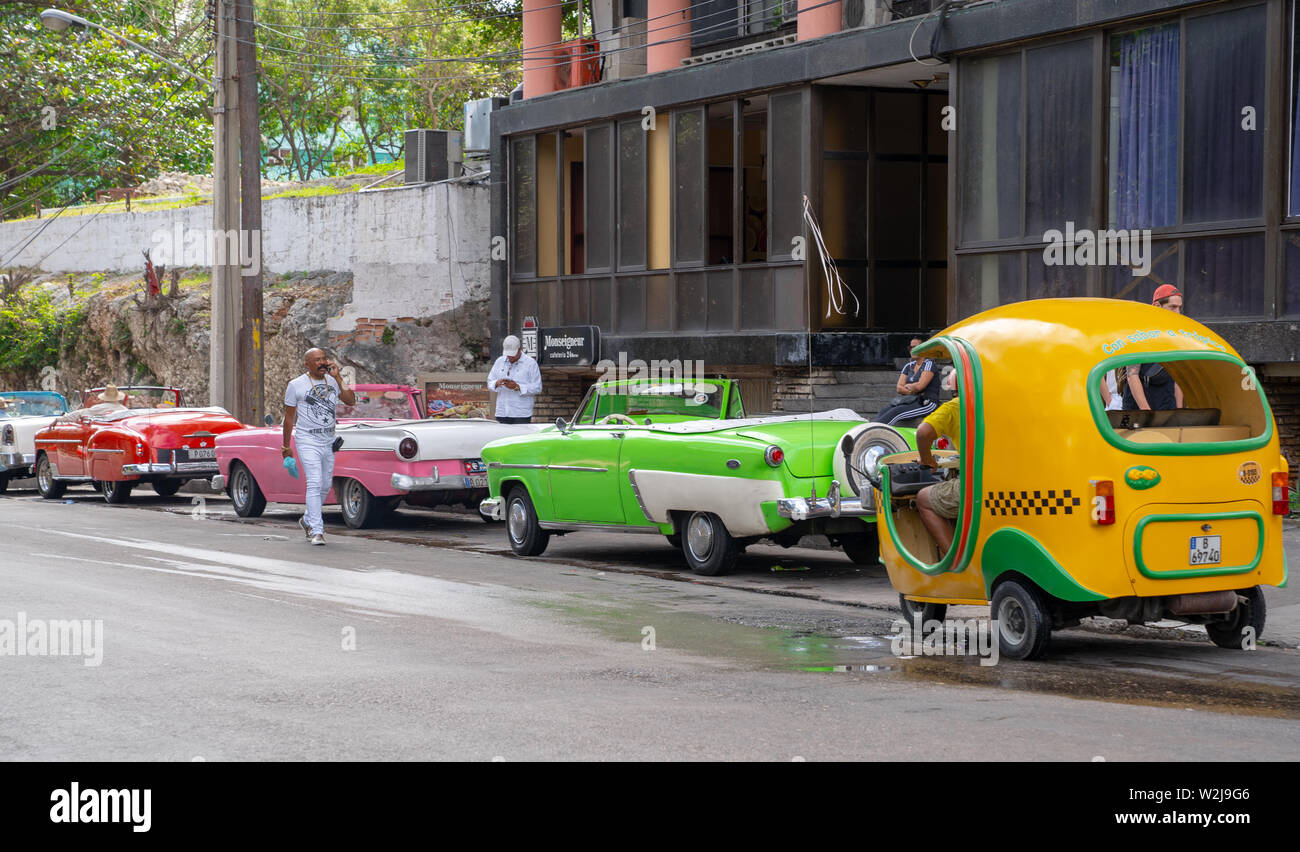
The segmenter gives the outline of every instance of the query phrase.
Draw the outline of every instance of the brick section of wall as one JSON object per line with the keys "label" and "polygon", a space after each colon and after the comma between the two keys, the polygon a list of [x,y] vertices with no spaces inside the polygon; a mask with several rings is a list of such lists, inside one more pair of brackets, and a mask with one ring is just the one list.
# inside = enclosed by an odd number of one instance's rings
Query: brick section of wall
{"label": "brick section of wall", "polygon": [[1281,451],[1290,466],[1292,482],[1297,479],[1297,468],[1300,464],[1300,376],[1261,376],[1261,381],[1275,420],[1281,444]]}
{"label": "brick section of wall", "polygon": [[[391,324],[387,319],[363,317],[357,319],[353,330],[349,332],[332,331],[329,340],[331,348],[337,348],[345,344],[358,343],[381,343],[384,334]],[[409,317],[400,317],[396,322],[413,322],[415,318]]]}
{"label": "brick section of wall", "polygon": [[536,398],[534,405],[533,423],[552,423],[556,417],[571,419],[594,378],[586,376],[544,371],[542,375],[543,392]]}

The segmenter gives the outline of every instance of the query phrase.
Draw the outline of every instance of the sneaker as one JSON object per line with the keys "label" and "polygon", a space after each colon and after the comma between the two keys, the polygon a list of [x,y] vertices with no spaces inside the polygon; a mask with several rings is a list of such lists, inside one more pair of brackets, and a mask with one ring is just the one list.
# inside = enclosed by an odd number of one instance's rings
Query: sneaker
{"label": "sneaker", "polygon": [[304,531],[306,538],[310,540],[312,535],[310,525],[306,522],[305,516],[301,517],[299,522],[301,527]]}
{"label": "sneaker", "polygon": [[310,543],[314,546],[323,546],[325,542],[323,534],[317,534],[311,537]]}

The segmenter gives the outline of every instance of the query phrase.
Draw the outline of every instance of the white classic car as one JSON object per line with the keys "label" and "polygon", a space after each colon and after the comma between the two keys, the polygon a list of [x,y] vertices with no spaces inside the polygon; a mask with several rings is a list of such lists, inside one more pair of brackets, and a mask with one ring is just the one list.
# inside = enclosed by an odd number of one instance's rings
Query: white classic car
{"label": "white classic car", "polygon": [[55,419],[69,411],[66,399],[59,393],[44,391],[18,391],[14,392],[0,392],[0,494],[7,490],[10,480],[30,477],[36,457],[34,442],[35,434],[50,425]]}

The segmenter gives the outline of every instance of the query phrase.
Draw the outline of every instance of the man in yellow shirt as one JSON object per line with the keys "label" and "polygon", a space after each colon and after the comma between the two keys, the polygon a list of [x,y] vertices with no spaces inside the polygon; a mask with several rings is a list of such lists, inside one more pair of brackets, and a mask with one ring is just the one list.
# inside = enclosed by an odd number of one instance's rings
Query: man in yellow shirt
{"label": "man in yellow shirt", "polygon": [[[922,489],[917,495],[917,507],[924,525],[943,553],[950,549],[954,535],[954,523],[962,500],[961,481],[959,476]],[[930,446],[940,437],[945,436],[960,453],[960,396],[955,396],[926,417],[915,434],[920,463],[933,469],[938,469]],[[952,373],[952,390],[957,391],[956,373]]]}

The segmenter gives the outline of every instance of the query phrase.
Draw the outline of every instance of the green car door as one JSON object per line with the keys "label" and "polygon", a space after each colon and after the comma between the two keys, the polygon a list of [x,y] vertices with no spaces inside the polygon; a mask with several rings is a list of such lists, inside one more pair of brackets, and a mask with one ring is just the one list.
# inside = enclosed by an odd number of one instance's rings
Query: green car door
{"label": "green car door", "polygon": [[625,517],[620,490],[619,476],[622,447],[626,427],[593,425],[577,427],[552,437],[549,467],[552,499],[557,520],[602,524],[624,524]]}

